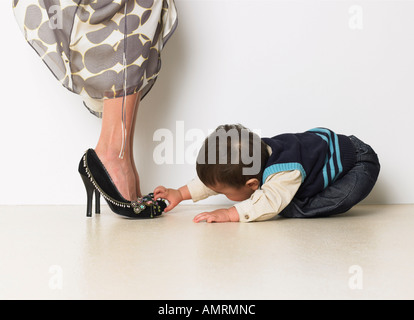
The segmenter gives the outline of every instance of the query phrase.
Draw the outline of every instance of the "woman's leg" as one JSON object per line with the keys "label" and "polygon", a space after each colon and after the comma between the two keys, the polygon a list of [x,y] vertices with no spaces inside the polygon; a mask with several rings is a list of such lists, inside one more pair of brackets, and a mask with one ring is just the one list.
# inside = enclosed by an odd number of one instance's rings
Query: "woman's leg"
{"label": "woman's leg", "polygon": [[125,102],[125,117],[124,121],[126,131],[125,152],[122,160],[119,156],[121,152],[123,139],[122,122],[122,110],[123,98],[107,99],[104,103],[101,133],[95,151],[107,170],[118,190],[125,199],[131,201],[136,200],[139,195],[139,187],[137,190],[137,181],[135,164],[133,162],[133,139],[136,115],[140,98],[140,93],[127,96]]}
{"label": "woman's leg", "polygon": [[[130,160],[134,171],[136,182],[136,188],[138,197],[142,197],[142,195],[140,185],[139,175],[135,164],[134,157],[134,152],[130,152]],[[133,118],[131,138],[130,141],[130,149],[133,150],[134,136],[136,122],[140,101],[140,95],[137,99],[136,104],[135,113]]]}

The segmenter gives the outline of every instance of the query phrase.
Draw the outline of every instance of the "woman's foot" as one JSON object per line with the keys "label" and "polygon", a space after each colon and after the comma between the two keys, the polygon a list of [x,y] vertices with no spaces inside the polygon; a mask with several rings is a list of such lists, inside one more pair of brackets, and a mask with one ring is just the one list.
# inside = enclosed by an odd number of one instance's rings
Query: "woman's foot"
{"label": "woman's foot", "polygon": [[[115,213],[122,216],[135,219],[142,219],[153,218],[161,216],[166,207],[166,203],[162,200],[154,200],[154,194],[150,194],[137,200],[131,201],[126,200],[120,193],[112,178],[109,176],[108,169],[104,166],[102,161],[93,149],[88,149],[83,156],[79,164],[78,170],[84,183],[87,194],[87,216],[92,217],[93,196],[95,192],[95,203],[96,213],[100,213],[100,196],[102,195],[108,204],[111,210]],[[131,185],[135,185],[135,176],[131,181]],[[123,164],[117,165],[122,168]]]}
{"label": "woman's foot", "polygon": [[110,152],[106,152],[101,150],[97,147],[95,151],[101,161],[106,169],[113,182],[122,196],[129,201],[135,201],[140,196],[137,191],[137,187],[136,178],[134,170],[134,167],[131,162],[129,157],[124,157],[124,159],[119,159],[119,153]]}

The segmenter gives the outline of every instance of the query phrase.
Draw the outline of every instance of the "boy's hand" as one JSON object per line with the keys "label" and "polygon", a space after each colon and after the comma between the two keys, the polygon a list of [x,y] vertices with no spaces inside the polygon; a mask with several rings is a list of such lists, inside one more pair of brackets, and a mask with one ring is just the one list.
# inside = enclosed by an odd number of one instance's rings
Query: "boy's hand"
{"label": "boy's hand", "polygon": [[205,220],[207,223],[218,222],[222,223],[223,222],[238,222],[239,220],[239,216],[236,208],[234,207],[229,208],[231,209],[219,209],[209,212],[204,212],[197,215],[193,220],[196,223],[200,222]]}
{"label": "boy's hand", "polygon": [[153,194],[154,192],[154,199],[156,199],[160,198],[168,200],[169,204],[164,210],[164,212],[167,212],[171,210],[175,207],[182,201],[184,200],[184,199],[180,191],[175,189],[166,188],[162,186],[158,186],[160,187],[155,188]]}

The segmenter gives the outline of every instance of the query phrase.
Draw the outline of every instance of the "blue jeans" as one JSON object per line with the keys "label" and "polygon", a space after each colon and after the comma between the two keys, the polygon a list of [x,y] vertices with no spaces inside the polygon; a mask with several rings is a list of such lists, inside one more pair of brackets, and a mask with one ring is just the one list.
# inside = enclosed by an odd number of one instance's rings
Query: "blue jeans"
{"label": "blue jeans", "polygon": [[305,199],[299,199],[295,197],[292,201],[279,215],[291,218],[308,218],[325,217],[343,213],[349,210],[358,203],[368,196],[376,183],[380,170],[379,160],[377,155],[371,147],[354,136],[349,136],[355,147],[357,159],[355,166],[341,178],[316,195]]}

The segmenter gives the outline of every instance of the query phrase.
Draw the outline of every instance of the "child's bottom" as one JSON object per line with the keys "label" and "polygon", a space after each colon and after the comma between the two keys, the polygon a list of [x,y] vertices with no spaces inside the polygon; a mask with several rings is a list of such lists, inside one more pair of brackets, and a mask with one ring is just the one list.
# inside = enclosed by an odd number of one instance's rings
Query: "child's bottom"
{"label": "child's bottom", "polygon": [[379,175],[380,167],[378,156],[371,147],[354,136],[349,136],[355,147],[357,155],[357,161],[355,166],[344,176],[315,196],[302,200],[296,198],[279,214],[284,217],[297,218],[308,218],[325,217],[346,212],[369,195],[375,184]]}

